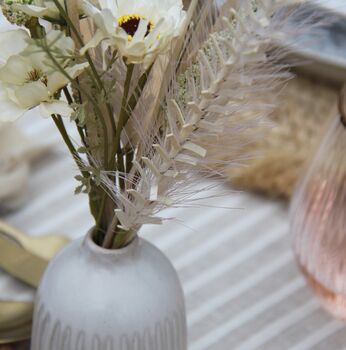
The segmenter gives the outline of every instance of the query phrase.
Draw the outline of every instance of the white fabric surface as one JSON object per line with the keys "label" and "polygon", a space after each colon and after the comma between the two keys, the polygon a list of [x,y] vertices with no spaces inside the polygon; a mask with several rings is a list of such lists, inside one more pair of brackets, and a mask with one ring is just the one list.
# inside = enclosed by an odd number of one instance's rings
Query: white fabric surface
{"label": "white fabric surface", "polygon": [[[163,226],[149,226],[141,233],[168,255],[179,272],[186,296],[188,315],[190,350],[279,350],[283,349],[298,350],[337,350],[346,349],[346,330],[343,323],[333,319],[320,308],[297,269],[291,251],[287,208],[283,203],[270,201],[259,197],[243,193],[211,201],[207,203],[222,206],[230,206],[243,209],[226,210],[206,208],[200,209],[184,209],[169,211],[168,216],[175,215],[185,223],[168,222]],[[50,120],[42,120],[33,113],[19,122],[26,134],[35,137],[56,140],[58,146],[54,155],[46,159],[34,170],[26,206],[3,219],[32,235],[60,232],[75,238],[85,234],[92,222],[88,214],[88,205],[85,196],[73,196],[75,168]],[[0,300],[32,300],[34,292],[0,271]]]}

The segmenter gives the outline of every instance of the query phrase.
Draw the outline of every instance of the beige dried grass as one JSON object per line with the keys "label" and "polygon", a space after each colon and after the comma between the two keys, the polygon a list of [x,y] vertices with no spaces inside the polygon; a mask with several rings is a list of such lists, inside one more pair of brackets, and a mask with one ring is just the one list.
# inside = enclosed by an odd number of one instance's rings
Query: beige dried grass
{"label": "beige dried grass", "polygon": [[239,151],[245,154],[253,152],[254,156],[246,162],[244,166],[228,169],[227,176],[229,181],[238,188],[263,193],[272,197],[278,197],[289,198],[294,190],[295,185],[304,172],[306,166],[331,118],[337,113],[337,103],[338,89],[321,82],[302,77],[297,77],[291,80],[283,91],[278,107],[273,114],[272,118],[276,126],[267,130],[258,130],[265,133],[265,137]]}

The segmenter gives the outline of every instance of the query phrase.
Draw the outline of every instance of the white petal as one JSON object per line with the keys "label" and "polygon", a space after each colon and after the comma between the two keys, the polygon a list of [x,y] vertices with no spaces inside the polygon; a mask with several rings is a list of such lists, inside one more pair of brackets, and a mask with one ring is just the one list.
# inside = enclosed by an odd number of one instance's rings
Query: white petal
{"label": "white petal", "polygon": [[0,87],[0,122],[12,122],[16,120],[22,116],[26,111],[26,109],[20,107],[8,98],[8,97],[3,88],[4,87]]}
{"label": "white petal", "polygon": [[64,33],[64,32],[57,30],[53,30],[49,31],[46,37],[48,44],[53,43],[54,43],[53,47],[55,48],[53,49],[58,49],[66,53],[73,53],[75,46],[74,41],[70,38],[72,37],[67,37]]}
{"label": "white petal", "polygon": [[112,34],[114,33],[114,29],[116,28],[118,24],[117,17],[115,17],[109,9],[105,9],[93,17],[95,23],[98,28],[107,33]]}
{"label": "white petal", "polygon": [[45,102],[40,104],[40,112],[43,117],[49,117],[53,115],[61,115],[67,117],[71,116],[73,110],[67,103],[63,101],[54,100],[51,102]]}
{"label": "white petal", "polygon": [[98,9],[89,2],[90,1],[83,0],[82,3],[81,7],[84,14],[89,17],[92,17],[100,12],[100,10]]}
{"label": "white petal", "polygon": [[41,82],[38,81],[36,82],[27,83],[22,86],[15,88],[15,95],[18,101],[18,104],[23,108],[29,109],[34,107],[40,104],[40,103],[49,99],[48,88]]}
{"label": "white petal", "polygon": [[49,5],[45,7],[42,7],[33,5],[29,5],[13,4],[14,8],[23,12],[33,17],[48,17],[56,19],[59,19],[60,15],[58,10],[55,6]]}
{"label": "white petal", "polygon": [[106,38],[106,36],[101,30],[97,30],[93,38],[80,50],[80,54],[83,55],[89,50],[89,49],[94,48],[104,39]]}
{"label": "white petal", "polygon": [[65,86],[69,83],[69,79],[59,72],[55,72],[48,76],[48,83],[47,85],[50,95],[52,95],[59,90]]}
{"label": "white petal", "polygon": [[[66,76],[59,72],[54,72],[54,73],[48,76],[48,89],[50,94],[52,95],[59,90],[65,86],[70,82],[68,78]],[[89,65],[88,63],[81,63],[83,64],[78,64],[71,67],[66,68],[65,70],[68,75],[72,78],[75,78],[83,72]]]}
{"label": "white petal", "polygon": [[66,68],[66,72],[71,76],[69,77],[75,78],[81,74],[85,69],[89,67],[89,64],[86,62],[84,63],[79,64]]}
{"label": "white petal", "polygon": [[118,16],[118,2],[115,0],[99,0],[100,5],[101,9],[108,9],[112,11],[113,16],[117,18]]}
{"label": "white petal", "polygon": [[149,24],[148,20],[140,20],[138,28],[133,38],[133,42],[137,41],[138,40],[143,40],[148,30],[148,24]]}
{"label": "white petal", "polygon": [[33,66],[31,64],[30,60],[22,56],[16,55],[17,56],[12,56],[10,60],[0,69],[0,81],[12,84],[20,85],[24,83],[28,76],[29,72],[33,70]]}
{"label": "white petal", "polygon": [[20,30],[13,30],[0,33],[0,48],[1,46],[0,55],[0,66],[4,65],[9,57],[13,55],[17,54],[24,50],[28,45],[26,41],[29,39],[29,34],[24,30],[18,29]]}

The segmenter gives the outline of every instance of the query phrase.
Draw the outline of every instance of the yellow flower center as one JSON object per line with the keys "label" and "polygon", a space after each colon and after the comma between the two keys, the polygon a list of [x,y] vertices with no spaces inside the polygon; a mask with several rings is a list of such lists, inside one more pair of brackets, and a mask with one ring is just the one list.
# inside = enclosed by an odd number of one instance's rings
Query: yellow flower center
{"label": "yellow flower center", "polygon": [[42,70],[38,69],[33,69],[33,70],[29,72],[26,78],[26,83],[40,81],[44,84],[46,85],[48,84],[48,80],[47,75],[44,74]]}
{"label": "yellow flower center", "polygon": [[[125,31],[128,35],[128,38],[130,42],[136,33],[139,27],[140,22],[143,18],[145,20],[147,19],[143,16],[136,14],[130,14],[132,15],[127,15],[119,17],[118,20],[118,25],[125,30]],[[154,27],[154,23],[150,20],[147,27],[147,31],[145,35],[146,36],[152,31]]]}

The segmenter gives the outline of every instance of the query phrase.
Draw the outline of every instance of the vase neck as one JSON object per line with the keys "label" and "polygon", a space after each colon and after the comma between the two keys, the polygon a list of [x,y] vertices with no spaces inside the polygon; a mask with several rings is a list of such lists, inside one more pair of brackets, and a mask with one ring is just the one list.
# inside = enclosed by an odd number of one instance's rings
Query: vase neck
{"label": "vase neck", "polygon": [[85,237],[82,243],[82,247],[89,255],[94,256],[99,258],[104,257],[102,258],[106,260],[110,260],[117,259],[123,257],[130,256],[136,251],[140,244],[140,240],[138,236],[127,246],[123,248],[119,249],[106,249],[96,244],[93,237],[94,231],[92,228]]}

